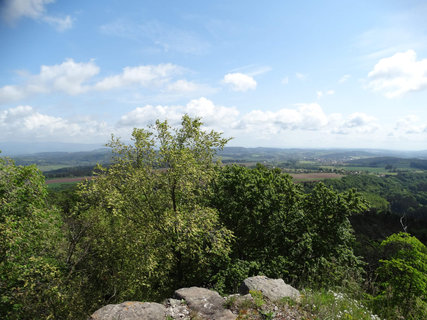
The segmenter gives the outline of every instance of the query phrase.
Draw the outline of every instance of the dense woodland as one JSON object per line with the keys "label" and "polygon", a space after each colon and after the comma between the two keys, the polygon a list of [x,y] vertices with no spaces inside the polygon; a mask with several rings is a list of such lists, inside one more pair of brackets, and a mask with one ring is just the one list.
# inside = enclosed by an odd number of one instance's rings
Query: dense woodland
{"label": "dense woodland", "polygon": [[223,294],[233,293],[244,278],[260,274],[283,279],[297,288],[322,293],[341,292],[363,304],[370,312],[365,318],[350,316],[344,319],[370,319],[373,313],[384,319],[424,319],[427,311],[427,173],[403,172],[390,176],[352,175],[322,183],[295,184],[291,177],[280,169],[258,165],[253,168],[235,165],[222,166],[215,156],[229,141],[216,132],[203,132],[200,120],[184,116],[180,128],[172,128],[165,122],[158,122],[151,128],[133,130],[133,143],[129,145],[114,137],[108,145],[113,151],[114,157],[109,167],[98,165],[94,172],[96,179],[81,183],[77,187],[48,193],[43,174],[33,165],[21,166],[6,158],[0,158],[0,316],[4,319],[83,319],[103,305],[131,300],[148,301],[161,301],[178,288],[193,285],[216,289]]}

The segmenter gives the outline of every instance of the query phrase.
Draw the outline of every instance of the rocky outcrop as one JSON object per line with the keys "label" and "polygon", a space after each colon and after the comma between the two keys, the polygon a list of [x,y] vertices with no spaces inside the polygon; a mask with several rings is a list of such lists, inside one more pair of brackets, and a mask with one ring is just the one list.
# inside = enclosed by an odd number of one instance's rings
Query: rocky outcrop
{"label": "rocky outcrop", "polygon": [[250,290],[254,290],[261,291],[264,297],[268,298],[269,300],[274,301],[287,297],[298,300],[300,297],[300,293],[298,290],[287,284],[281,279],[271,279],[264,276],[254,276],[244,280],[238,291],[242,294],[247,294]]}
{"label": "rocky outcrop", "polygon": [[189,308],[199,314],[203,318],[215,320],[233,320],[237,317],[232,312],[224,307],[225,303],[225,299],[219,295],[216,291],[209,290],[204,288],[194,287],[189,288],[183,288],[175,291],[175,297],[186,301]]}
{"label": "rocky outcrop", "polygon": [[[197,287],[191,287],[189,288],[182,288],[175,291],[174,298],[168,299],[162,304],[147,302],[124,302],[120,304],[113,304],[105,306],[93,313],[89,320],[126,320],[189,319],[193,318],[215,320],[233,320],[237,318],[236,310],[233,312],[225,307],[226,300],[215,291]],[[242,296],[238,294],[233,295],[233,300],[238,304],[242,303],[246,300],[252,301],[252,297],[246,294],[251,290],[261,291],[264,297],[271,301],[275,301],[285,297],[289,297],[293,299],[299,299],[300,295],[298,290],[284,283],[283,279],[272,279],[262,276],[248,278],[241,284],[240,293],[247,296]]]}
{"label": "rocky outcrop", "polygon": [[166,309],[164,305],[158,303],[146,302],[130,302],[124,302],[120,304],[111,304],[103,307],[91,315],[90,320],[140,320],[144,319],[147,320],[164,320],[166,317]]}

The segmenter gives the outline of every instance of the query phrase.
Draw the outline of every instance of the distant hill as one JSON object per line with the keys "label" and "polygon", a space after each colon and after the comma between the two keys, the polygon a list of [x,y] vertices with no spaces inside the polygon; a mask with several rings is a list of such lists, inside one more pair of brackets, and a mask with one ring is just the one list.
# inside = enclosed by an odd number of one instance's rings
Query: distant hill
{"label": "distant hill", "polygon": [[[227,147],[218,153],[224,163],[231,162],[261,162],[277,163],[289,161],[300,161],[304,160],[318,162],[331,162],[335,161],[353,166],[374,167],[384,167],[388,165],[397,168],[412,168],[427,169],[427,151],[423,151],[411,152],[403,151],[344,149],[298,149],[262,148]],[[48,171],[57,170],[62,168],[94,166],[96,163],[107,164],[111,162],[111,149],[107,148],[98,148],[87,151],[81,151],[75,152],[71,149],[77,148],[77,145],[62,144],[62,147],[70,147],[71,150],[56,152],[27,153],[12,156],[17,165],[26,165],[35,164],[44,171]],[[62,174],[62,172],[55,172],[55,174]]]}
{"label": "distant hill", "polygon": [[112,157],[111,149],[105,148],[90,151],[76,152],[49,152],[24,155],[12,157],[17,165],[26,165],[35,164],[40,167],[48,169],[44,170],[50,170],[68,167],[88,166],[92,166],[92,167],[98,163],[107,164],[111,162],[111,155]]}
{"label": "distant hill", "polygon": [[50,142],[18,142],[8,141],[6,142],[0,142],[0,150],[2,151],[1,155],[9,156],[26,155],[35,153],[50,152],[71,152],[90,151],[104,147],[104,144],[90,144],[72,143]]}
{"label": "distant hill", "polygon": [[427,170],[427,160],[423,159],[409,158],[385,157],[372,157],[374,158],[369,158],[353,160],[346,162],[352,166],[375,167],[383,167],[390,166],[394,168],[413,168]]}
{"label": "distant hill", "polygon": [[379,157],[387,157],[410,158],[427,159],[427,150],[423,151],[399,151],[375,149],[312,149],[294,148],[290,149],[270,148],[265,148],[261,147],[255,148],[231,147],[227,147],[218,154],[225,160],[231,159],[235,160],[258,161],[261,159],[264,161],[275,161],[298,160],[325,160],[346,161],[355,159],[359,159]]}

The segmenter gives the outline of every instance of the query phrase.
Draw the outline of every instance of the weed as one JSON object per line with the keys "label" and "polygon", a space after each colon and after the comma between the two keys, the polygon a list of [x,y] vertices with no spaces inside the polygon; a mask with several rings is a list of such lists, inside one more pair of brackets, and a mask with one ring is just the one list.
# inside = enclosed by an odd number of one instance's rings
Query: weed
{"label": "weed", "polygon": [[351,320],[355,319],[366,320],[380,320],[380,318],[372,313],[368,308],[358,301],[351,298],[344,294],[331,291],[306,291],[301,304],[304,309],[316,315],[319,320],[334,319],[340,319]]}
{"label": "weed", "polygon": [[251,295],[254,301],[256,307],[259,308],[263,305],[265,304],[264,298],[262,292],[258,290],[250,290],[249,292]]}
{"label": "weed", "polygon": [[224,307],[228,309],[232,308],[236,304],[237,296],[233,295],[232,296],[228,296],[226,299],[225,304],[224,302]]}

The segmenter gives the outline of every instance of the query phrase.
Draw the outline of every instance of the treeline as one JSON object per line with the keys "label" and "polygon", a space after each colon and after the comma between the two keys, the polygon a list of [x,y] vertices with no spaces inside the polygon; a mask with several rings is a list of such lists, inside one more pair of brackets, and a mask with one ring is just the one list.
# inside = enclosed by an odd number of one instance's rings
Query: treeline
{"label": "treeline", "polygon": [[91,166],[85,166],[69,167],[52,170],[43,172],[44,176],[48,179],[56,178],[71,177],[85,177],[92,176],[94,169],[94,165],[89,165]]}
{"label": "treeline", "polygon": [[92,166],[92,167],[98,163],[106,164],[111,161],[111,150],[105,148],[94,150],[93,151],[71,152],[49,152],[39,153],[27,155],[18,156],[14,157],[14,160],[17,165],[28,165],[35,164],[39,166],[59,165],[70,166]]}
{"label": "treeline", "polygon": [[103,305],[131,300],[159,301],[169,296],[174,289],[186,286],[203,286],[231,294],[245,277],[260,274],[281,278],[299,288],[330,289],[339,288],[360,297],[363,291],[366,303],[377,313],[388,319],[421,319],[426,315],[427,251],[420,241],[406,233],[393,235],[381,243],[370,259],[376,260],[375,279],[365,286],[364,262],[354,253],[355,237],[349,218],[362,215],[367,211],[367,202],[352,189],[339,192],[320,183],[307,192],[279,169],[270,169],[260,165],[252,169],[239,166],[222,166],[214,161],[216,152],[228,142],[218,132],[202,132],[200,120],[183,116],[181,128],[172,128],[165,122],[158,122],[149,129],[133,129],[133,145],[126,145],[114,137],[109,144],[113,151],[113,161],[109,167],[98,166],[97,179],[79,185],[77,189],[62,191],[48,198],[43,175],[33,166],[17,166],[8,159],[0,159],[0,295],[0,315],[2,319],[87,319],[88,315]]}
{"label": "treeline", "polygon": [[427,172],[400,172],[395,175],[380,176],[370,175],[348,175],[339,180],[331,180],[325,181],[326,185],[330,186],[339,191],[347,190],[350,188],[354,188],[370,201],[372,210],[381,213],[385,213],[389,212],[400,216],[404,215],[409,218],[414,218],[420,220],[427,220]]}

